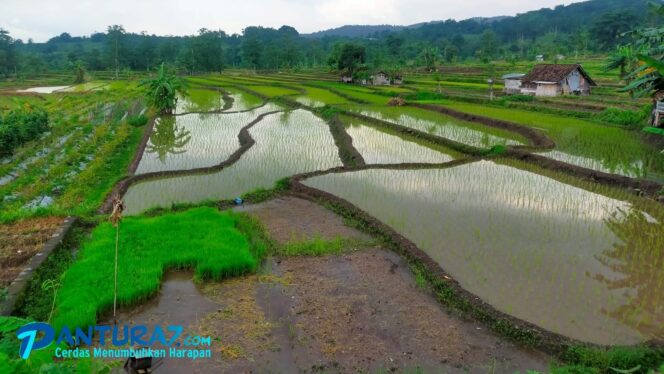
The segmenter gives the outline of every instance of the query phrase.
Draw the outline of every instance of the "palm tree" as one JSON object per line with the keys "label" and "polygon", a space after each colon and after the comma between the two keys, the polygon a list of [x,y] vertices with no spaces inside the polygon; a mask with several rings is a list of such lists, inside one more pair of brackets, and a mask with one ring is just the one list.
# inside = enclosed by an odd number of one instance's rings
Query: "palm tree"
{"label": "palm tree", "polygon": [[632,71],[637,61],[636,55],[631,45],[626,46],[619,46],[614,53],[609,56],[608,60],[604,66],[604,70],[608,72],[619,68],[619,75],[621,80],[625,80],[628,71]]}
{"label": "palm tree", "polygon": [[165,68],[164,64],[162,63],[155,78],[151,79],[147,79],[141,82],[141,86],[147,86],[146,95],[147,102],[152,108],[156,109],[159,114],[172,114],[176,107],[178,94],[183,96],[187,94],[185,83],[182,79],[168,72]]}
{"label": "palm tree", "polygon": [[80,60],[77,61],[72,63],[71,66],[72,71],[74,74],[74,83],[78,84],[84,82],[85,72],[85,68],[83,64]]}
{"label": "palm tree", "polygon": [[422,58],[425,65],[430,72],[434,71],[436,67],[438,55],[439,55],[439,51],[438,48],[432,47],[433,48],[425,47],[422,52]]}

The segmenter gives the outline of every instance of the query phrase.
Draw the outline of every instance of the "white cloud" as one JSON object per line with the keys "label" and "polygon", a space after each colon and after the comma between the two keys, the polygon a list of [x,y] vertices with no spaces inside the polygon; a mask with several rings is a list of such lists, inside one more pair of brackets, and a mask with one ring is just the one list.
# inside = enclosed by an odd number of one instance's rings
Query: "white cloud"
{"label": "white cloud", "polygon": [[462,19],[479,16],[513,15],[517,13],[581,0],[466,0],[462,2],[455,0],[243,0],[188,0],[116,0],[112,1],[70,0],[47,1],[41,0],[0,0],[0,27],[8,29],[14,37],[26,40],[31,37],[36,41],[44,41],[63,32],[68,32],[73,35],[87,35],[95,31],[103,31],[109,24],[122,24],[127,31],[136,32],[144,31],[162,35],[174,35],[193,34],[200,28],[221,29],[229,33],[239,33],[246,26],[259,25],[269,27],[279,27],[285,24],[293,26],[299,31],[305,33],[351,24],[408,24],[453,18]]}

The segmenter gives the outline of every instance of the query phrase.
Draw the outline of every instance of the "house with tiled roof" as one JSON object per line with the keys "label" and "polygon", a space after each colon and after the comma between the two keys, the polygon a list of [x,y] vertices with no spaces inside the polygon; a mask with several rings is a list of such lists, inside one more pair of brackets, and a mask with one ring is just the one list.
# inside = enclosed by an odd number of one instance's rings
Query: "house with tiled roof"
{"label": "house with tiled roof", "polygon": [[588,95],[596,84],[583,68],[578,64],[538,64],[527,74],[521,78],[521,93],[530,95],[541,96],[554,96],[571,94],[582,95]]}

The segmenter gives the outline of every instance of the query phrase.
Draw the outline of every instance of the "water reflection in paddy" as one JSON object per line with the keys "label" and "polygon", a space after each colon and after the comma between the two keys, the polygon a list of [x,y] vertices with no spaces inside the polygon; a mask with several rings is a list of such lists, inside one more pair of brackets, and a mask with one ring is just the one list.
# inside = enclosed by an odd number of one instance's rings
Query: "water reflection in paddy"
{"label": "water reflection in paddy", "polygon": [[604,344],[629,344],[664,335],[664,274],[662,270],[664,241],[662,224],[664,215],[660,206],[649,206],[649,215],[633,209],[630,203],[590,192],[537,174],[486,161],[445,169],[421,170],[372,170],[320,176],[307,180],[306,184],[346,199],[404,235],[425,251],[468,290],[502,311],[534,323],[546,329],[585,341]]}
{"label": "water reflection in paddy", "polygon": [[351,109],[363,115],[395,123],[410,128],[473,146],[487,148],[496,145],[516,145],[525,143],[524,139],[518,135],[504,130],[492,128],[471,122],[462,121],[455,118],[411,107],[358,107]]}
{"label": "water reflection in paddy", "polygon": [[[415,162],[422,163],[444,163],[452,160],[451,151],[438,148],[440,151],[426,147],[413,141],[405,140],[398,136],[381,131],[364,123],[360,120],[350,117],[342,117],[343,122],[347,125],[346,131],[353,138],[353,145],[363,157],[367,164],[390,164]],[[441,151],[447,151],[448,153],[439,152]]]}
{"label": "water reflection in paddy", "polygon": [[222,97],[222,93],[218,90],[208,89],[199,89],[189,89],[187,92],[187,96],[179,96],[177,102],[176,113],[201,112],[205,112],[221,110],[225,104]]}
{"label": "water reflection in paddy", "polygon": [[189,114],[178,116],[166,116],[158,119],[155,124],[154,129],[137,170],[136,174],[170,170],[184,170],[217,165],[225,160],[240,147],[238,136],[240,129],[248,124],[262,113],[281,109],[273,103],[249,112],[221,114]]}
{"label": "water reflection in paddy", "polygon": [[284,177],[304,172],[329,168],[342,165],[333,139],[325,122],[309,112],[302,110],[297,110],[292,112],[269,115],[249,130],[256,144],[245,153],[239,161],[225,169],[215,173],[148,181],[131,186],[125,196],[126,213],[135,214],[153,207],[167,207],[174,203],[190,203],[213,199],[229,199],[260,188],[271,188],[277,180]]}

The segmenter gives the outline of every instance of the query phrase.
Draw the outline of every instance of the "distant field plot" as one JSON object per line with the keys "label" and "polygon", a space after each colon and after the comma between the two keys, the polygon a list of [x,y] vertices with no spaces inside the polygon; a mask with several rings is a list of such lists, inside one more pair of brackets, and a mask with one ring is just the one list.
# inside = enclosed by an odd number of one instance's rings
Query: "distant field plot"
{"label": "distant field plot", "polygon": [[520,135],[504,130],[488,127],[477,123],[465,121],[417,108],[409,107],[354,106],[349,109],[360,114],[394,123],[403,126],[472,146],[484,148],[489,148],[496,144],[513,145],[525,143],[525,140]]}
{"label": "distant field plot", "polygon": [[556,144],[556,150],[565,154],[553,153],[552,157],[583,166],[594,166],[604,171],[636,177],[643,177],[663,181],[664,177],[664,156],[654,147],[643,141],[642,134],[638,132],[626,130],[615,126],[605,126],[575,118],[508,108],[491,107],[467,103],[456,102],[445,105],[453,109],[484,116],[513,122],[541,130],[553,139]]}
{"label": "distant field plot", "polygon": [[327,125],[323,120],[304,110],[269,115],[249,130],[256,143],[235,164],[215,173],[159,179],[139,183],[131,186],[125,196],[126,210],[127,214],[137,214],[153,207],[167,207],[177,203],[194,203],[209,200],[231,199],[261,188],[271,188],[277,180],[292,175],[309,171],[322,170],[341,165],[337,148]]}
{"label": "distant field plot", "polygon": [[412,139],[408,139],[373,126],[356,118],[344,116],[340,117],[346,127],[346,130],[353,140],[352,145],[363,157],[364,161],[368,164],[386,164],[411,163],[442,163],[450,161],[456,156],[456,153],[448,149],[438,146],[434,147],[430,146],[426,146]]}

